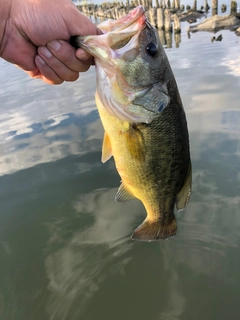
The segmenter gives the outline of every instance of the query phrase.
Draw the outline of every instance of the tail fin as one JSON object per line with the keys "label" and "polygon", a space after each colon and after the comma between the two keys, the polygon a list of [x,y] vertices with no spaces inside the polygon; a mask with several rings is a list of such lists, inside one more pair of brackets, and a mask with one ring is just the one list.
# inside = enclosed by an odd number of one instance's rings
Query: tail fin
{"label": "tail fin", "polygon": [[165,224],[159,221],[155,222],[151,222],[147,220],[146,220],[140,225],[138,227],[133,233],[131,237],[132,240],[147,241],[154,241],[167,239],[175,236],[177,232],[177,225],[175,217],[169,223]]}

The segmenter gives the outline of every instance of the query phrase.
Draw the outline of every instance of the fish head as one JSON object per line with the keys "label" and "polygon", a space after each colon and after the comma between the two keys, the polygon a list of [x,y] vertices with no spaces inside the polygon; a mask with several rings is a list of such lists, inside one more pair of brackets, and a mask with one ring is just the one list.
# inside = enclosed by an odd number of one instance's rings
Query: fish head
{"label": "fish head", "polygon": [[94,56],[97,75],[97,89],[98,97],[103,105],[110,114],[116,117],[120,120],[135,123],[151,123],[151,121],[160,115],[169,104],[170,100],[168,89],[168,81],[174,78],[163,47],[160,42],[157,31],[149,22],[146,17],[144,8],[140,5],[124,17],[117,20],[109,20],[99,25],[103,33],[102,35],[94,36],[81,36],[77,38],[77,44],[88,52]]}

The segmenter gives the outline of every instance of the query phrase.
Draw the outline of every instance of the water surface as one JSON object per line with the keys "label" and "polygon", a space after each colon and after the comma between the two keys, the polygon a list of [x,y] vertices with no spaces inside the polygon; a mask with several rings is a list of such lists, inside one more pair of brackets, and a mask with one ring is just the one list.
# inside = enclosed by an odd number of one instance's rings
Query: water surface
{"label": "water surface", "polygon": [[222,31],[223,41],[211,43],[212,33],[196,33],[187,38],[188,22],[182,24],[181,42],[176,44],[174,36],[166,51],[178,83],[188,121],[193,169],[193,191],[191,200],[185,211],[177,213],[178,233],[176,237],[167,241],[152,243],[132,242],[129,238],[133,230],[141,223],[145,216],[145,210],[139,201],[135,200],[125,203],[115,203],[114,197],[120,181],[112,160],[103,165],[100,160],[103,131],[94,102],[95,80],[94,68],[82,75],[78,81],[57,86],[50,86],[29,78],[20,70],[1,60],[0,84],[0,320],[113,320],[146,320],[186,320],[239,319],[240,275],[240,121],[240,39],[234,32]]}

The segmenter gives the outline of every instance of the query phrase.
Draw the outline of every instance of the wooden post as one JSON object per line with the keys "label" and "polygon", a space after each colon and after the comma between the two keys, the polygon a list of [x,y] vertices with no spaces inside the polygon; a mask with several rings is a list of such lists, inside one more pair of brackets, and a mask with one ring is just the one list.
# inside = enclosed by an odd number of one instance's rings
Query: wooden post
{"label": "wooden post", "polygon": [[180,0],[175,0],[175,8],[180,9]]}
{"label": "wooden post", "polygon": [[163,29],[159,30],[161,29],[158,29],[158,33],[160,41],[162,45],[166,45],[165,31]]}
{"label": "wooden post", "polygon": [[181,31],[180,19],[179,18],[176,14],[173,15],[174,23],[174,31],[175,35],[176,33],[180,33]]}
{"label": "wooden post", "polygon": [[174,37],[176,48],[179,48],[179,44],[181,43],[181,33],[174,33]]}
{"label": "wooden post", "polygon": [[164,29],[164,22],[165,18],[164,13],[164,9],[160,8],[157,8],[157,27],[159,30]]}
{"label": "wooden post", "polygon": [[195,11],[197,11],[197,0],[194,0],[193,9]]}
{"label": "wooden post", "polygon": [[167,48],[172,48],[172,32],[168,32],[170,31],[166,32],[165,31],[165,36],[166,40]]}
{"label": "wooden post", "polygon": [[125,17],[125,9],[120,9],[119,12],[119,18],[123,17],[124,15]]}
{"label": "wooden post", "polygon": [[152,0],[148,0],[148,8],[151,8],[152,6]]}
{"label": "wooden post", "polygon": [[171,18],[171,14],[169,10],[167,9],[166,8],[164,13],[165,15],[165,30],[169,32],[172,32]]}
{"label": "wooden post", "polygon": [[157,9],[153,7],[154,8],[150,8],[149,11],[149,17],[150,23],[154,26],[156,26],[156,13]]}
{"label": "wooden post", "polygon": [[231,5],[230,14],[236,14],[237,12],[237,2],[235,1],[231,1]]}
{"label": "wooden post", "polygon": [[217,15],[218,11],[218,0],[212,0],[212,16]]}

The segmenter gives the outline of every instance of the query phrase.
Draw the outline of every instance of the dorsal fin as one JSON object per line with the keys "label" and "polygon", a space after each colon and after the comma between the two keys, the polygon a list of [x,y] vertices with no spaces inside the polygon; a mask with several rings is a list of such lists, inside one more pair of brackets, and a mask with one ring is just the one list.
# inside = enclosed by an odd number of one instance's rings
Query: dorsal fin
{"label": "dorsal fin", "polygon": [[186,206],[191,194],[192,182],[192,171],[191,164],[190,162],[189,166],[185,181],[183,186],[179,193],[177,195],[176,202],[176,206],[177,210],[183,210]]}
{"label": "dorsal fin", "polygon": [[112,156],[112,150],[110,140],[106,132],[104,134],[102,149],[102,156],[101,161],[104,163],[109,160]]}
{"label": "dorsal fin", "polygon": [[131,200],[135,198],[124,186],[122,182],[117,192],[115,197],[115,201],[120,202],[125,202]]}

